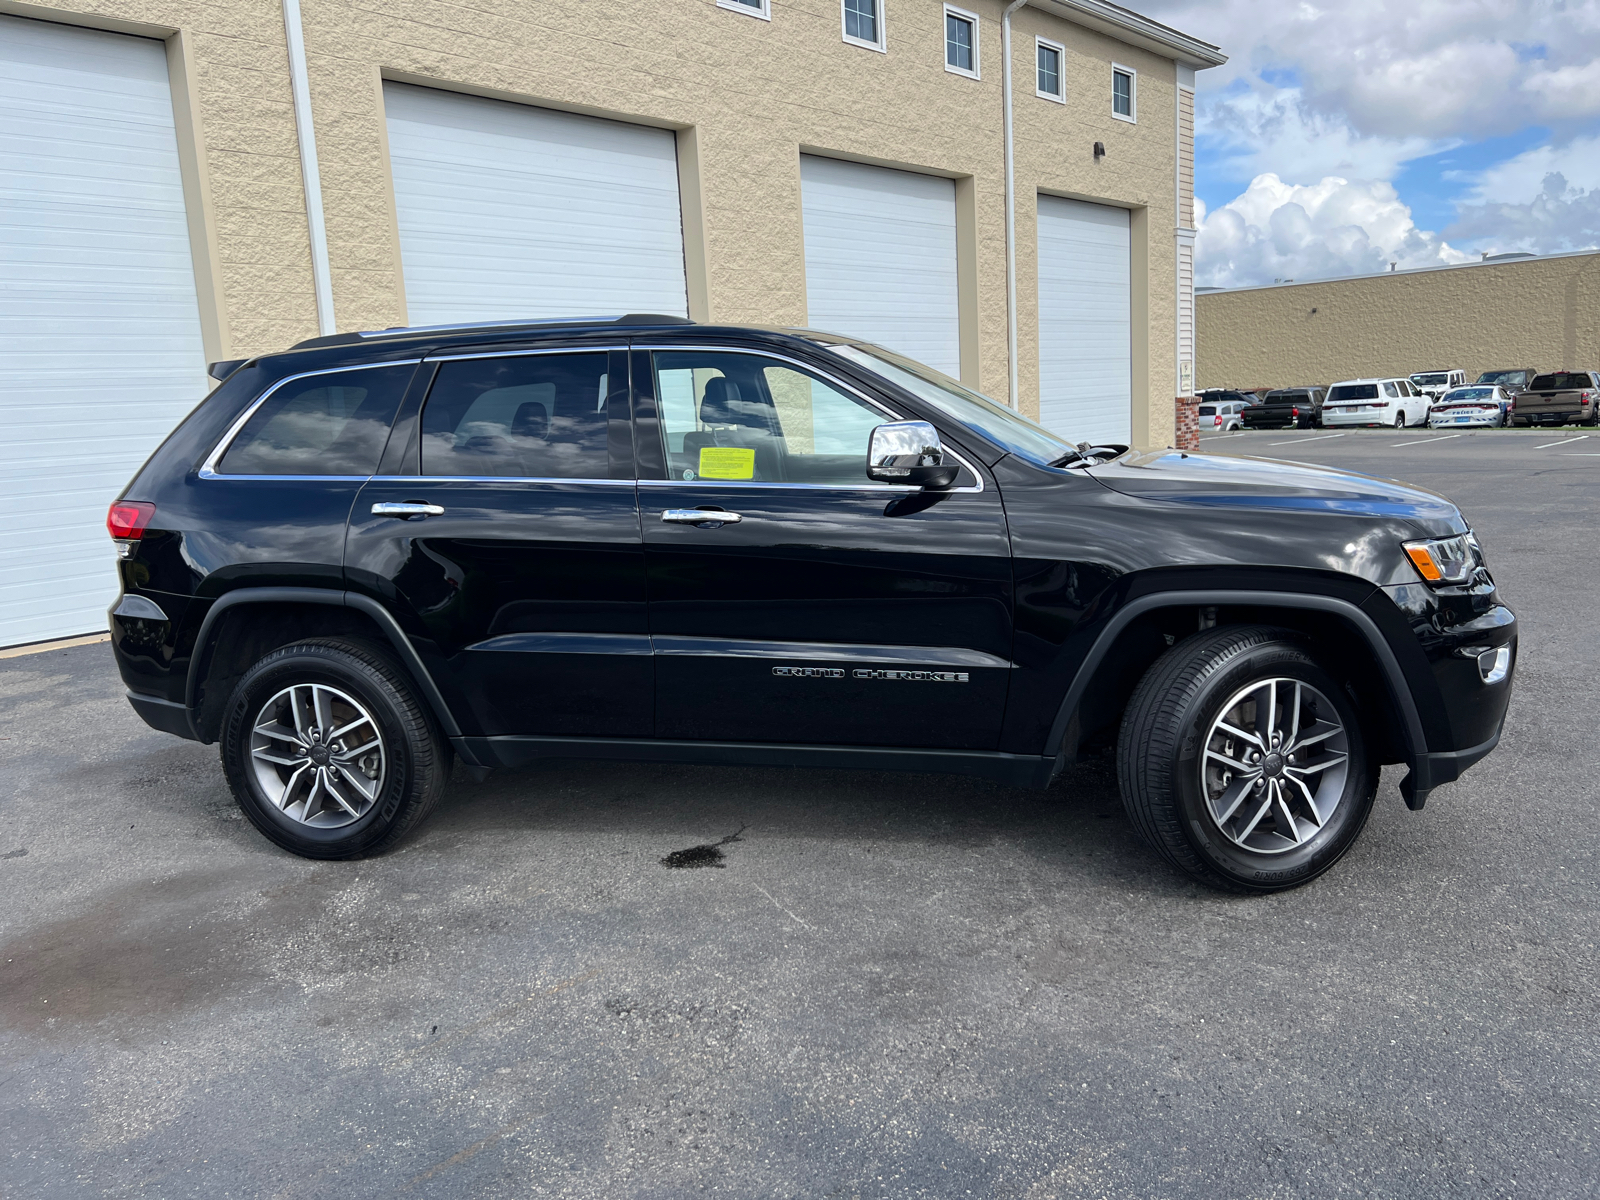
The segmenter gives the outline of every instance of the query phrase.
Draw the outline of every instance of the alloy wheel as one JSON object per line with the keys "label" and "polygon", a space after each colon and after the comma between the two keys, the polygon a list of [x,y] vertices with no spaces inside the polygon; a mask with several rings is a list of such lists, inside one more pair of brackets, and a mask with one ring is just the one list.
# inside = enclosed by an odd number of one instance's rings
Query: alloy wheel
{"label": "alloy wheel", "polygon": [[1305,844],[1326,826],[1342,800],[1349,768],[1347,731],[1333,704],[1320,690],[1300,680],[1282,677],[1253,682],[1230,698],[1209,728],[1199,766],[1201,787],[1211,817],[1222,834],[1240,848],[1259,854],[1280,854]]}
{"label": "alloy wheel", "polygon": [[251,764],[261,793],[288,818],[305,825],[328,829],[347,825],[367,814],[383,790],[388,763],[381,732],[369,711],[349,694],[323,683],[295,684],[277,693],[262,706],[253,723],[250,746]]}

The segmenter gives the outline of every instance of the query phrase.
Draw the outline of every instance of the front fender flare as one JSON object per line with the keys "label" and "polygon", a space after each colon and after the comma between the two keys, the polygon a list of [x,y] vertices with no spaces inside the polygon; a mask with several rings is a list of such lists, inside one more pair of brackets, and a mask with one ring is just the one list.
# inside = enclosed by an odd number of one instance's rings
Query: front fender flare
{"label": "front fender flare", "polygon": [[1163,608],[1182,607],[1286,607],[1325,612],[1348,621],[1366,640],[1383,672],[1388,691],[1402,717],[1409,772],[1400,787],[1409,808],[1421,810],[1435,782],[1432,760],[1420,714],[1398,658],[1370,615],[1349,600],[1305,593],[1258,590],[1184,590],[1152,593],[1131,600],[1111,616],[1079,666],[1052,724],[1045,747],[1045,758],[1055,760],[1052,776],[1064,769],[1064,739],[1070,721],[1102,660],[1128,625],[1144,613]]}

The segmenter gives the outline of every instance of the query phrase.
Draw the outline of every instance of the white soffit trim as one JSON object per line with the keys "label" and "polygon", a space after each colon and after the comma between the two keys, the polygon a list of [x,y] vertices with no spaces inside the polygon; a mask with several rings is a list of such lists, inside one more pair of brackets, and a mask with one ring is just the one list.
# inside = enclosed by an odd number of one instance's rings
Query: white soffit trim
{"label": "white soffit trim", "polygon": [[1027,5],[1160,55],[1199,69],[1222,65],[1228,58],[1219,48],[1104,0],[1026,0]]}

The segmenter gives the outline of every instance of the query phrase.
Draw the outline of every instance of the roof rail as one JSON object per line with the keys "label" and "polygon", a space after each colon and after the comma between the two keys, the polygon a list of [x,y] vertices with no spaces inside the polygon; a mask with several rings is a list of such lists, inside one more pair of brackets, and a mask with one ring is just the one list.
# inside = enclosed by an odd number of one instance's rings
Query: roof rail
{"label": "roof rail", "polygon": [[661,325],[694,324],[690,318],[665,314],[634,313],[620,316],[607,315],[560,318],[534,318],[436,324],[417,326],[399,326],[376,330],[346,332],[307,339],[294,344],[291,349],[310,348],[351,343],[382,338],[404,337],[430,333],[470,332],[480,330],[555,327],[573,325]]}

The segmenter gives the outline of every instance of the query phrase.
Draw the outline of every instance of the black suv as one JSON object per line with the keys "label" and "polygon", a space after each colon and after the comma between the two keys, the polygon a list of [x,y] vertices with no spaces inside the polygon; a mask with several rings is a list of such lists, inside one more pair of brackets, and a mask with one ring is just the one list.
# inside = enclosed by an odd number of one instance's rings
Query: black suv
{"label": "black suv", "polygon": [[1115,750],[1127,812],[1151,843],[1175,865],[1216,887],[1262,892],[1303,884],[1336,861],[1364,825],[1383,763],[1409,763],[1402,791],[1412,808],[1495,747],[1509,697],[1517,633],[1462,514],[1440,495],[1385,480],[1259,460],[1070,443],[941,374],[884,350],[826,334],[639,318],[332,335],[217,371],[227,377],[154,454],[110,511],[124,592],[110,613],[115,653],[134,708],[152,727],[220,746],[224,773],[245,815],[278,845],[311,858],[349,858],[393,847],[437,802],[454,759],[472,773],[554,757],[951,771],[1044,788],[1080,756]]}
{"label": "black suv", "polygon": [[1244,411],[1242,421],[1246,429],[1320,428],[1325,389],[1318,387],[1299,387],[1268,391],[1261,404]]}

